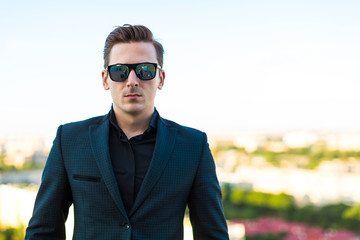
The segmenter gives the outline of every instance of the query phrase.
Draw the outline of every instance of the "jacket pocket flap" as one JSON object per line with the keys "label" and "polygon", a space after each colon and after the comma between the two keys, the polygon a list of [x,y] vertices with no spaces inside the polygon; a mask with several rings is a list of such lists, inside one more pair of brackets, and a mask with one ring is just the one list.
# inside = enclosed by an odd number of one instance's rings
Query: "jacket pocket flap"
{"label": "jacket pocket flap", "polygon": [[81,181],[87,181],[96,182],[100,182],[101,180],[101,178],[100,177],[90,176],[75,174],[71,175],[73,176],[73,179]]}

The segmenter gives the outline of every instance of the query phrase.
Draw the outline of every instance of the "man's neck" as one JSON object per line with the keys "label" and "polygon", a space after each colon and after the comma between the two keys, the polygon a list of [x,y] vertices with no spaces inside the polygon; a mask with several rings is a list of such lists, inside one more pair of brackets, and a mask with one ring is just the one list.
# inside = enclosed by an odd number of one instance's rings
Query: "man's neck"
{"label": "man's neck", "polygon": [[116,111],[115,107],[114,110],[118,126],[120,127],[127,137],[129,139],[130,139],[135,136],[143,134],[149,126],[153,115],[154,113],[154,109],[152,112],[148,113],[143,113],[135,114],[137,113],[132,114],[121,112]]}

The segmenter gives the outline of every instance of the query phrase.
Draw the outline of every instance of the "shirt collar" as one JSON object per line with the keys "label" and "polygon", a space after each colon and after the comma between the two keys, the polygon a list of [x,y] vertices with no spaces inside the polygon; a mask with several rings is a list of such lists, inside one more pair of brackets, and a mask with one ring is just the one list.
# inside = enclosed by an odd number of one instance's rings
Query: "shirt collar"
{"label": "shirt collar", "polygon": [[[151,121],[148,128],[147,129],[143,134],[151,132],[152,130],[157,128],[157,125],[159,114],[155,107],[154,109],[154,113],[152,117]],[[108,115],[109,115],[109,120],[111,124],[112,125],[123,134],[123,133],[122,129],[118,126],[114,110],[113,111],[113,106],[112,106],[110,111]]]}

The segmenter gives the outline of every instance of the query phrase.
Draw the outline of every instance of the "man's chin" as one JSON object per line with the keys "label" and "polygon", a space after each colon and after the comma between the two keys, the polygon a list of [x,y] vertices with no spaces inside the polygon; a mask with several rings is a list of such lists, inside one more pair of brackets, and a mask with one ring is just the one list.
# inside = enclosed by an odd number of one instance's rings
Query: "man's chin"
{"label": "man's chin", "polygon": [[144,107],[142,104],[128,104],[122,109],[123,111],[124,112],[128,114],[134,115],[138,115],[146,111],[145,105]]}

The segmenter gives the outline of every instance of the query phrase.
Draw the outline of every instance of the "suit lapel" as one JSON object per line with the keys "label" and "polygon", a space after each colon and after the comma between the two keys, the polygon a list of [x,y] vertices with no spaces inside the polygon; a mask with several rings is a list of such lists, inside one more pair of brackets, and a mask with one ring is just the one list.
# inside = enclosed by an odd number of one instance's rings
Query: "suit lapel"
{"label": "suit lapel", "polygon": [[123,215],[127,220],[127,215],[123,204],[115,177],[113,170],[109,152],[109,141],[108,143],[109,135],[109,122],[106,116],[104,119],[99,125],[92,125],[89,129],[90,139],[92,150],[94,155],[101,174],[105,184],[110,194]]}
{"label": "suit lapel", "polygon": [[129,216],[131,216],[146,198],[150,192],[153,187],[161,176],[163,171],[167,165],[174,147],[177,133],[177,129],[166,126],[161,117],[159,117],[157,129],[157,138],[153,155],[150,165],[142,183],[140,189],[133,206],[130,212]]}

